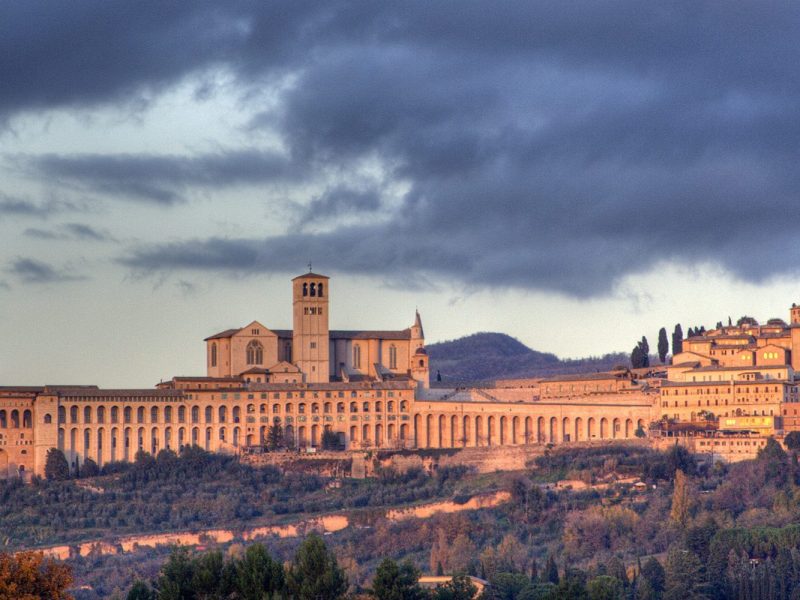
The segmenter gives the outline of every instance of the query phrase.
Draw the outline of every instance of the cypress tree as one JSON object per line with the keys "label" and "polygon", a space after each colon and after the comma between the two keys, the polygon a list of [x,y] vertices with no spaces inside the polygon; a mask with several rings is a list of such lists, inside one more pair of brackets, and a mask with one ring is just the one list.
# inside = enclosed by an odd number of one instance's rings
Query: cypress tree
{"label": "cypress tree", "polygon": [[658,352],[659,358],[662,364],[666,364],[666,358],[669,350],[669,346],[666,329],[663,327],[659,330],[658,339]]}
{"label": "cypress tree", "polygon": [[680,324],[676,324],[672,336],[672,355],[674,356],[682,352],[683,334],[682,329]]}
{"label": "cypress tree", "polygon": [[63,452],[56,448],[50,448],[47,453],[45,467],[45,475],[47,480],[66,480],[70,477],[69,465]]}

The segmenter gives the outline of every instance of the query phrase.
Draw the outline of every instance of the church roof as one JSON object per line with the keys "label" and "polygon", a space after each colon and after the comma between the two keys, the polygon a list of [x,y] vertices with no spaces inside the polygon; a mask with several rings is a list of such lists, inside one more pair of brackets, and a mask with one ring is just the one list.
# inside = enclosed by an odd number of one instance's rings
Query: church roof
{"label": "church roof", "polygon": [[220,339],[229,338],[240,331],[242,328],[235,328],[233,329],[229,329],[205,338],[204,341],[207,341],[215,339]]}
{"label": "church roof", "polygon": [[327,276],[311,272],[309,272],[293,278],[293,281],[299,279],[313,278],[316,279],[322,278],[323,279],[329,279],[329,277]]}
{"label": "church roof", "polygon": [[[371,339],[394,340],[407,340],[411,338],[411,333],[409,328],[402,330],[329,330],[329,339]],[[243,328],[236,328],[234,329],[229,329],[205,338],[204,341],[229,338],[239,332]],[[280,338],[293,338],[293,330],[276,329],[269,329]]]}

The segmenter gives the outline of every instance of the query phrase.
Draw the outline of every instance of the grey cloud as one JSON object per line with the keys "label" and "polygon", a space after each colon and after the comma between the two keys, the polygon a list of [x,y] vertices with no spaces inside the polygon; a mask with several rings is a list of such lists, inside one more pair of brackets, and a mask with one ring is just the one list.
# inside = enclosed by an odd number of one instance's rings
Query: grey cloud
{"label": "grey cloud", "polygon": [[[264,240],[209,239],[133,248],[119,259],[135,270],[295,271],[299,247],[312,257],[330,257],[330,269],[383,277],[387,270],[410,277],[416,272],[477,286],[508,286],[553,290],[580,296],[607,293],[623,276],[653,268],[663,261],[714,261],[749,281],[799,272],[800,256],[793,217],[800,202],[796,158],[800,143],[800,44],[800,5],[749,1],[735,6],[621,1],[608,6],[584,2],[503,3],[487,10],[484,2],[334,2],[273,5],[252,2],[163,4],[143,2],[114,6],[92,1],[55,9],[41,2],[0,8],[0,68],[0,113],[54,106],[83,106],[149,96],[211,68],[226,67],[236,76],[254,128],[264,127],[280,136],[288,155],[273,156],[246,150],[203,156],[30,156],[29,163],[38,175],[64,185],[166,205],[181,201],[190,189],[242,184],[305,183],[324,171],[337,174],[332,191],[309,201],[306,214],[329,215],[333,228],[325,233],[294,232]],[[379,194],[358,199],[340,190],[358,189],[355,171],[366,163],[378,164],[385,179],[375,189],[399,183],[408,190],[399,209],[373,225],[335,226],[338,216],[374,216],[383,204]],[[293,81],[268,108],[258,105],[259,91],[276,94],[274,81]]]}
{"label": "grey cloud", "polygon": [[63,212],[72,212],[82,210],[79,206],[71,202],[53,199],[41,202],[32,201],[28,199],[10,195],[0,192],[0,216],[34,217],[39,218],[46,218],[52,215]]}
{"label": "grey cloud", "polygon": [[50,241],[55,240],[68,240],[102,242],[117,241],[108,232],[100,231],[89,225],[81,223],[69,223],[60,226],[54,229],[28,228],[24,230],[23,235],[35,239]]}
{"label": "grey cloud", "polygon": [[79,281],[87,279],[86,277],[75,273],[70,269],[66,268],[59,269],[47,263],[30,258],[22,257],[18,257],[12,261],[6,271],[23,283],[34,284],[62,283],[67,282]]}
{"label": "grey cloud", "polygon": [[6,290],[9,291],[11,290],[11,286],[6,282],[2,280],[0,280],[0,289]]}
{"label": "grey cloud", "polygon": [[155,204],[168,205],[184,201],[186,190],[196,187],[213,189],[236,185],[266,184],[293,177],[292,166],[286,157],[276,153],[253,150],[239,150],[198,156],[157,155],[149,154],[111,155],[103,154],[18,156],[13,159],[15,163],[46,181],[110,196],[116,196]]}
{"label": "grey cloud", "polygon": [[369,189],[363,190],[345,186],[337,186],[325,190],[325,192],[314,198],[302,208],[299,217],[302,222],[317,222],[351,214],[373,213],[381,208],[381,196],[379,190]]}

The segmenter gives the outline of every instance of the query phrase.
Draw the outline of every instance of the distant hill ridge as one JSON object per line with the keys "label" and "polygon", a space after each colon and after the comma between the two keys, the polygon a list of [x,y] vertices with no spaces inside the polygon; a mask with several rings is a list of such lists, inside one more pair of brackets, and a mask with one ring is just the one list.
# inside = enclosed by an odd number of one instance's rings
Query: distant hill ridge
{"label": "distant hill ridge", "polygon": [[426,347],[430,358],[431,383],[436,384],[437,371],[441,373],[442,383],[456,383],[486,381],[509,378],[544,377],[581,372],[606,371],[619,364],[629,365],[630,358],[624,353],[613,353],[598,357],[562,360],[555,355],[534,350],[507,334],[492,332],[480,332],[454,340],[432,344]]}

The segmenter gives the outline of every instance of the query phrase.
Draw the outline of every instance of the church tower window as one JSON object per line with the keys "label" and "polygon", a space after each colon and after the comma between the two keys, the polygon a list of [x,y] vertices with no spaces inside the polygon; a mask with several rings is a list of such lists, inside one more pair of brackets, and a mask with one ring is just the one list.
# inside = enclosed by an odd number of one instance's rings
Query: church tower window
{"label": "church tower window", "polygon": [[212,343],[211,348],[211,366],[216,368],[217,364],[217,347],[216,343]]}
{"label": "church tower window", "polygon": [[397,350],[396,345],[392,344],[389,349],[389,368],[393,370],[397,368]]}
{"label": "church tower window", "polygon": [[248,365],[259,365],[263,363],[263,347],[258,341],[254,340],[247,345],[246,354],[246,360]]}
{"label": "church tower window", "polygon": [[359,345],[355,345],[353,348],[353,367],[357,369],[361,369],[361,349]]}
{"label": "church tower window", "polygon": [[310,285],[310,296],[312,297],[316,297],[316,283],[313,283],[313,281]]}
{"label": "church tower window", "polygon": [[318,283],[317,288],[317,293],[318,297],[323,297],[323,283]]}

